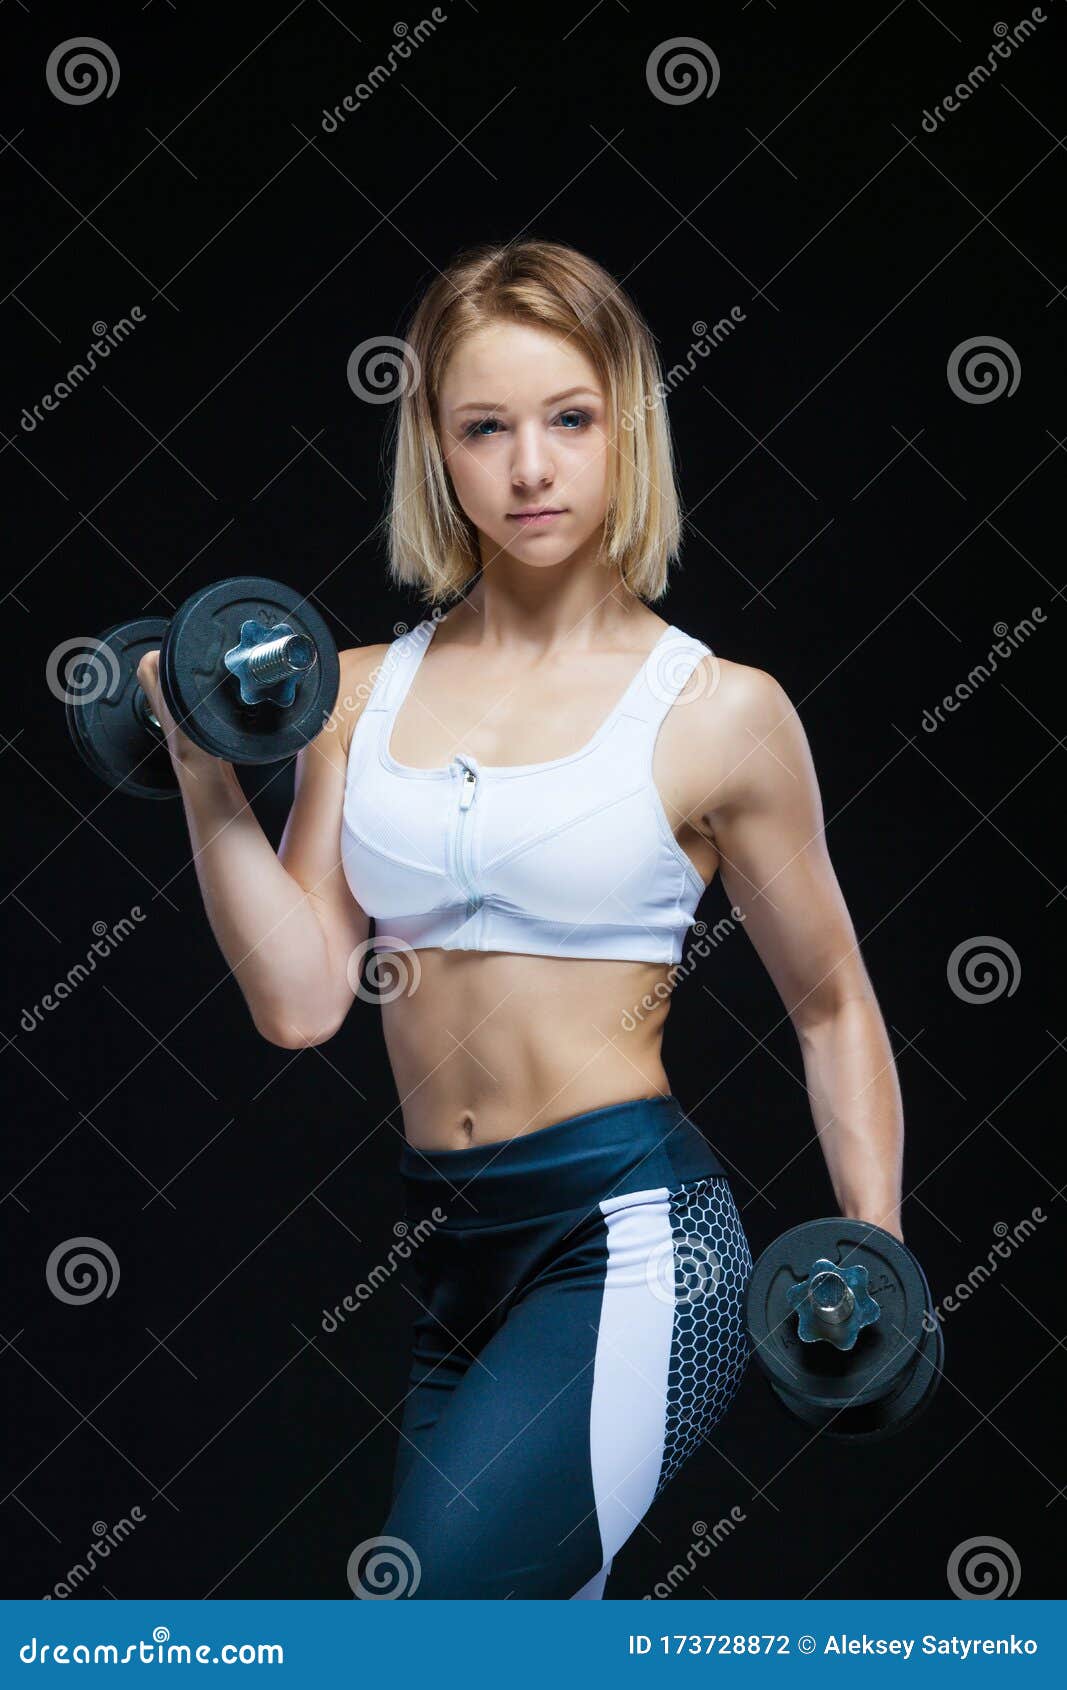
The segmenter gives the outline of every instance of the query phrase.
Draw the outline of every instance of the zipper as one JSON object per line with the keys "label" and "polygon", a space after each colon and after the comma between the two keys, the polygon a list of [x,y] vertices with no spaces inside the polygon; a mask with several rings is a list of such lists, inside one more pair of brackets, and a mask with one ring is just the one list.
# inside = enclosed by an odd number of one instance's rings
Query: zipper
{"label": "zipper", "polygon": [[470,855],[471,838],[468,817],[477,790],[478,774],[460,755],[454,760],[463,771],[459,796],[454,848],[454,869],[457,880],[467,895],[466,918],[472,916],[481,906],[482,900],[470,877],[471,868]]}

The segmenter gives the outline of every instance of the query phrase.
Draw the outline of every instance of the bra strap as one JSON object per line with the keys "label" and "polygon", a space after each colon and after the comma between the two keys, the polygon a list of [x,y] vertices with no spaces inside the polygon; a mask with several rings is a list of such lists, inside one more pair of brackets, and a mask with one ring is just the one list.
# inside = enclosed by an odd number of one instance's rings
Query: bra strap
{"label": "bra strap", "polygon": [[368,700],[361,715],[367,715],[373,712],[393,712],[397,710],[411,682],[415,670],[434,631],[434,624],[429,618],[423,621],[399,635],[391,642],[380,665]]}
{"label": "bra strap", "polygon": [[704,657],[714,655],[709,646],[678,629],[672,628],[671,632],[651,653],[632,695],[627,699],[624,714],[645,723],[656,731],[673,704],[684,689],[694,669]]}

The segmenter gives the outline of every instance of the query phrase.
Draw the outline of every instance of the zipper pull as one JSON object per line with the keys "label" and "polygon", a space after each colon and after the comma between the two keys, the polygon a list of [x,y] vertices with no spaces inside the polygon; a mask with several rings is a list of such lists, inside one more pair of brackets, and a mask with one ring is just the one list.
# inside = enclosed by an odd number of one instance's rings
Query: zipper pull
{"label": "zipper pull", "polygon": [[469,767],[465,766],[460,801],[460,810],[465,811],[469,809],[474,797],[477,777]]}

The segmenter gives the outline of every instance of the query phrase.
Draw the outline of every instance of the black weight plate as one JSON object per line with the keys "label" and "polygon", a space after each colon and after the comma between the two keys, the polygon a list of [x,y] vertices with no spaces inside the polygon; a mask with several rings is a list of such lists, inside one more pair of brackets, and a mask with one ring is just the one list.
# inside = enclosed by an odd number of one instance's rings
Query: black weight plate
{"label": "black weight plate", "polygon": [[[746,1326],[756,1360],[777,1387],[808,1402],[813,1409],[834,1411],[872,1401],[892,1393],[913,1366],[929,1295],[922,1269],[908,1248],[885,1230],[857,1220],[833,1216],[794,1227],[768,1246],[756,1262],[746,1290]],[[785,1301],[789,1287],[809,1277],[812,1263],[821,1256],[841,1266],[867,1266],[870,1292],[882,1311],[879,1320],[861,1330],[851,1351],[838,1351],[829,1341],[803,1342],[797,1332],[797,1317]]]}
{"label": "black weight plate", "polygon": [[136,678],[137,666],[147,651],[160,648],[168,625],[165,618],[146,617],[115,625],[93,642],[87,642],[85,660],[75,657],[67,667],[66,714],[70,734],[85,763],[107,784],[128,795],[147,798],[178,797],[178,784],[164,740],[152,731],[140,714],[144,696]]}
{"label": "black weight plate", "polygon": [[871,1442],[895,1435],[911,1425],[930,1404],[939,1386],[944,1360],[944,1339],[939,1321],[932,1332],[924,1328],[915,1365],[904,1377],[901,1385],[888,1397],[837,1413],[817,1408],[775,1384],[771,1385],[775,1395],[790,1416],[831,1439],[856,1443]]}
{"label": "black weight plate", "polygon": [[[241,576],[219,581],[192,594],[172,617],[161,654],[161,688],[179,725],[195,743],[210,754],[234,763],[259,764],[274,762],[293,755],[318,734],[335,705],[339,684],[339,664],[335,644],[322,617],[298,592],[278,582],[259,577]],[[319,660],[298,680],[293,704],[285,708],[269,702],[243,705],[236,680],[224,666],[224,653],[239,644],[243,621],[252,619],[271,627],[284,622],[313,641]]]}

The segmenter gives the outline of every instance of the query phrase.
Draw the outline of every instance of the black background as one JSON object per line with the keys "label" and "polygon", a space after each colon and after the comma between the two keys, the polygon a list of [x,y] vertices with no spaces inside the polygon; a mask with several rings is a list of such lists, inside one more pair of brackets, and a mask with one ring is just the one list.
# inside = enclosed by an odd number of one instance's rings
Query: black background
{"label": "black background", "polygon": [[[399,1216],[400,1123],[374,1008],[359,1003],[332,1043],[297,1055],[258,1039],[206,925],[179,810],[108,794],[78,762],[44,673],[56,645],[142,611],[166,615],[197,585],[240,571],[274,574],[313,596],[343,645],[381,641],[425,612],[387,584],[381,535],[388,407],[356,400],[345,367],[357,343],[399,334],[432,273],[468,242],[534,235],[567,241],[597,257],[636,298],[669,367],[736,305],[745,319],[669,400],[689,525],[683,563],[659,611],[727,657],[774,673],[799,708],[820,774],[828,841],[897,1055],[907,1117],[905,1228],[940,1301],[1036,1205],[1048,1219],[946,1323],[947,1372],[935,1404],[909,1435],[872,1451],[807,1440],[751,1369],[733,1410],[616,1556],[609,1597],[642,1596],[732,1507],[746,1518],[678,1589],[679,1596],[946,1596],[948,1556],[971,1536],[1004,1538],[1021,1563],[1020,1596],[1052,1596],[1062,1530],[1062,1003],[1062,684],[1064,424],[1064,5],[931,135],[921,121],[1018,16],[985,4],[814,9],[796,5],[525,7],[459,4],[413,57],[331,135],[320,121],[387,54],[397,16],[337,3],[199,8],[3,8],[6,384],[5,694],[4,1340],[6,1596],[42,1596],[134,1504],[146,1521],[79,1590],[86,1597],[347,1597],[346,1559],[384,1519],[413,1303],[396,1275],[333,1337],[319,1319],[386,1257]],[[664,1051],[673,1089],[729,1162],[752,1247],[833,1206],[792,1029],[754,950],[738,932],[677,992]],[[53,45],[85,32],[106,38],[122,73],[111,97],[71,106],[53,97],[43,73]],[[72,1307],[49,1292],[44,1267],[56,1243],[86,1235],[106,1241],[121,1265],[115,1294]],[[714,96],[671,105],[649,91],[645,64],[659,43],[699,36],[722,68]],[[976,335],[1007,341],[1021,370],[1017,392],[968,404],[946,377],[952,350]],[[146,314],[132,338],[31,433],[19,418],[132,305]],[[70,998],[28,1033],[20,1017],[136,904],[146,919]],[[949,955],[984,935],[1008,957],[1013,984],[966,1003],[948,984]],[[1046,619],[935,733],[921,721],[1034,606]],[[279,836],[292,786],[288,767],[248,781],[271,838]],[[727,907],[717,885],[700,908],[710,925]]]}

